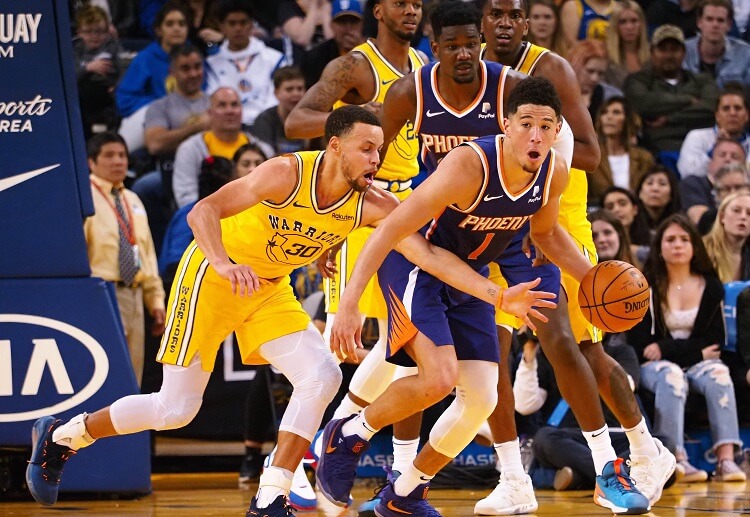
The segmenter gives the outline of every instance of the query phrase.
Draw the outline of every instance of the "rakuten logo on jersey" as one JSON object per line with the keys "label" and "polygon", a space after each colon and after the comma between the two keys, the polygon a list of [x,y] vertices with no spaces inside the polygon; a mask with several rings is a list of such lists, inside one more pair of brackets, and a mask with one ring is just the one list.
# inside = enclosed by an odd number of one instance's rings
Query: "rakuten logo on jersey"
{"label": "rakuten logo on jersey", "polygon": [[78,328],[62,321],[28,314],[0,314],[0,423],[33,420],[41,416],[60,413],[79,405],[95,394],[103,386],[109,371],[109,361],[103,346],[89,334]]}

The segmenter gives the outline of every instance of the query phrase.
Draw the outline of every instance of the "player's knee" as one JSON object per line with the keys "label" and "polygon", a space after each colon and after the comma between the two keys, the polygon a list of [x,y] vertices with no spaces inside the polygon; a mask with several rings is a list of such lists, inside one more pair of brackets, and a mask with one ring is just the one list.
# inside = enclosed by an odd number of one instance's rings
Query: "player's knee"
{"label": "player's knee", "polygon": [[470,415],[472,420],[476,419],[481,422],[487,419],[495,409],[498,400],[496,383],[486,382],[481,384],[467,389],[459,387],[456,394],[465,408],[467,415]]}
{"label": "player's knee", "polygon": [[337,392],[342,381],[342,374],[332,355],[328,354],[323,356],[318,364],[305,369],[300,375],[290,379],[294,389],[294,397],[302,400],[316,400],[323,401],[327,404],[331,401]]}
{"label": "player's knee", "polygon": [[202,398],[183,398],[175,400],[169,400],[164,396],[162,392],[157,392],[155,398],[158,410],[163,415],[162,426],[158,430],[177,429],[185,426],[191,422],[197,414],[202,404]]}
{"label": "player's knee", "polygon": [[424,374],[425,382],[425,392],[430,400],[436,402],[441,400],[451,393],[458,382],[458,369],[457,365],[448,364],[443,368],[438,368],[432,369]]}

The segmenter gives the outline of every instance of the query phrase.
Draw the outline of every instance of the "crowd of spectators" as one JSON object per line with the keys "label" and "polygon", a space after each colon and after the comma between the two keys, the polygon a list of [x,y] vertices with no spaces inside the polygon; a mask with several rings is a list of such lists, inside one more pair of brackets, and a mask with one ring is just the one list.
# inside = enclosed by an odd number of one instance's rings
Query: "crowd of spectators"
{"label": "crowd of spectators", "polygon": [[[724,330],[714,319],[727,282],[750,280],[750,177],[748,173],[750,68],[750,2],[746,0],[514,0],[529,17],[527,40],[554,50],[570,61],[598,135],[602,156],[599,167],[589,173],[588,202],[600,259],[622,259],[644,267],[655,287],[651,314],[632,333],[606,337],[605,349],[626,367],[635,389],[656,394],[655,429],[665,435],[664,418],[684,418],[688,392],[703,394],[715,443],[719,479],[738,477],[734,457],[741,445],[736,427],[741,415],[750,415],[750,356],[722,349]],[[118,132],[91,148],[92,185],[105,185],[105,199],[114,207],[115,191],[124,183],[132,207],[147,214],[152,242],[140,246],[157,254],[166,285],[190,236],[184,216],[195,201],[267,159],[283,153],[320,148],[320,141],[285,137],[284,122],[309,87],[317,83],[326,65],[372,36],[374,0],[71,0],[72,30],[81,113],[86,138]],[[592,484],[588,462],[566,463],[589,456],[579,436],[546,429],[536,442],[540,486],[581,487]],[[560,399],[549,365],[530,340],[519,351],[517,410],[550,418]],[[137,278],[126,286],[111,259],[105,278],[137,292],[151,312],[162,310],[164,293],[153,286],[154,259],[149,255]],[[110,158],[130,169],[124,181],[101,180],[100,150],[106,147],[126,148],[130,156]],[[666,437],[690,480],[705,479],[686,455],[681,430]],[[425,15],[412,45],[430,56],[430,22]],[[688,268],[671,247],[676,239],[689,244]],[[93,240],[89,245],[93,265],[98,254]],[[109,237],[118,238],[117,227],[110,224]],[[424,12],[437,0],[425,0]]]}

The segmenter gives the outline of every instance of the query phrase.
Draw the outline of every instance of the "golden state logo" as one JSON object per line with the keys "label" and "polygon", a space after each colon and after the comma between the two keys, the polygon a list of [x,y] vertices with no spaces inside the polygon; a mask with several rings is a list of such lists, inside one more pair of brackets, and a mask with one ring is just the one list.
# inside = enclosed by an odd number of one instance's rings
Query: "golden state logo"
{"label": "golden state logo", "polygon": [[298,266],[301,266],[309,263],[317,257],[323,250],[321,243],[303,235],[295,233],[283,233],[276,232],[267,242],[266,249],[266,253],[269,259],[275,262]]}

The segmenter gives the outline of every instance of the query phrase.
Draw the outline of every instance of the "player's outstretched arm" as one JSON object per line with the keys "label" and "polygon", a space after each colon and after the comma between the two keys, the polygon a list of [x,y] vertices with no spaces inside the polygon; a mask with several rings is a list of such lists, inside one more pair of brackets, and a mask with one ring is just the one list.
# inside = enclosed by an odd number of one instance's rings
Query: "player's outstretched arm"
{"label": "player's outstretched arm", "polygon": [[414,121],[416,112],[416,89],[414,73],[411,73],[397,80],[389,89],[384,99],[382,111],[382,127],[384,135],[384,143],[380,151],[381,163],[383,163],[389,144],[398,134],[404,125],[409,121]]}
{"label": "player's outstretched arm", "polygon": [[362,75],[372,77],[371,71],[362,67],[364,60],[351,53],[333,60],[326,66],[319,81],[310,88],[288,116],[284,125],[286,137],[290,139],[303,139],[323,136],[326,121],[335,103],[343,98],[351,90],[356,89],[361,79]]}
{"label": "player's outstretched arm", "polygon": [[252,174],[229,183],[213,194],[199,201],[190,212],[187,219],[199,247],[218,274],[231,282],[233,293],[242,296],[251,294],[259,288],[259,278],[248,265],[234,264],[230,261],[223,244],[220,220],[237,214],[265,200],[281,203],[293,192],[298,180],[298,175],[296,161],[289,155],[272,159],[260,165]]}
{"label": "player's outstretched arm", "polygon": [[560,197],[568,181],[567,167],[564,161],[555,160],[555,166],[548,196],[548,202],[530,218],[530,236],[536,246],[556,265],[580,282],[583,277],[592,266],[588,259],[584,256],[569,234],[558,222]]}

